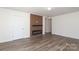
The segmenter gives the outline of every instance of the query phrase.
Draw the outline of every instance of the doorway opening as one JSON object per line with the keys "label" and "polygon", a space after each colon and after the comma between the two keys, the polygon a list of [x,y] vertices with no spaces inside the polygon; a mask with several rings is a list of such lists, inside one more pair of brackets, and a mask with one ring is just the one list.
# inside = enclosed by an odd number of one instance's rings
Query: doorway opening
{"label": "doorway opening", "polygon": [[46,17],[45,20],[45,34],[52,34],[52,18],[50,17]]}

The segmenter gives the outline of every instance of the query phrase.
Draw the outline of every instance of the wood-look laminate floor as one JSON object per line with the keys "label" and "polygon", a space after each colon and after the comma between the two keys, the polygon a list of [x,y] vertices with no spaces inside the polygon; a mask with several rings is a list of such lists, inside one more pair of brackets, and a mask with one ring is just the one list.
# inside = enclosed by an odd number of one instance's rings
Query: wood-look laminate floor
{"label": "wood-look laminate floor", "polygon": [[79,40],[78,39],[74,39],[60,36],[56,35],[52,35],[49,34],[42,36],[33,37],[29,39],[22,39],[8,42],[4,43],[0,43],[0,51],[79,51]]}

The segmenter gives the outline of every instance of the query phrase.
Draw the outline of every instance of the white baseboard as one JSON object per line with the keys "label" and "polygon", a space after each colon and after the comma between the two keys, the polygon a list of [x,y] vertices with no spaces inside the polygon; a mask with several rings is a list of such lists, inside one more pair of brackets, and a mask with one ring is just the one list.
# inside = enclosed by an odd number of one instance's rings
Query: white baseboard
{"label": "white baseboard", "polygon": [[66,35],[56,34],[57,33],[51,35],[57,35],[65,37],[74,39],[78,39],[79,41],[79,38]]}

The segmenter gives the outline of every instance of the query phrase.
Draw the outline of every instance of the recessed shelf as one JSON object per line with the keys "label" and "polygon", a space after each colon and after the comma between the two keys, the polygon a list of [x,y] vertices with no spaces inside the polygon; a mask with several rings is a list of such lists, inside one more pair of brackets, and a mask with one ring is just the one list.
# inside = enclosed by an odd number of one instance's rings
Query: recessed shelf
{"label": "recessed shelf", "polygon": [[41,34],[42,34],[42,30],[33,30],[32,33],[32,35]]}
{"label": "recessed shelf", "polygon": [[33,30],[32,33],[42,33],[42,30]]}
{"label": "recessed shelf", "polygon": [[41,25],[31,25],[34,26],[43,26]]}

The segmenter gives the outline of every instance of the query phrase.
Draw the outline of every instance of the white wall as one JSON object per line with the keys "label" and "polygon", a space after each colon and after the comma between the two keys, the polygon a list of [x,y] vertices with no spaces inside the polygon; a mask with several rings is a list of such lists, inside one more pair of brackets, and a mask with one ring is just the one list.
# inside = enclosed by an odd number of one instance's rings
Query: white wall
{"label": "white wall", "polygon": [[45,16],[43,16],[43,33],[41,34],[45,34]]}
{"label": "white wall", "polygon": [[30,14],[28,13],[26,13],[18,11],[6,9],[0,8],[0,42],[4,42],[13,40],[23,38],[30,37]]}
{"label": "white wall", "polygon": [[79,39],[79,12],[73,12],[75,13],[66,14],[58,16],[53,17],[52,20],[52,34],[55,34],[65,36]]}

